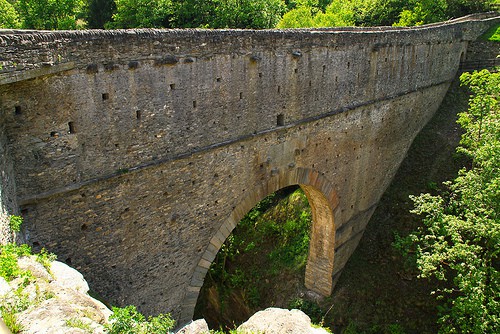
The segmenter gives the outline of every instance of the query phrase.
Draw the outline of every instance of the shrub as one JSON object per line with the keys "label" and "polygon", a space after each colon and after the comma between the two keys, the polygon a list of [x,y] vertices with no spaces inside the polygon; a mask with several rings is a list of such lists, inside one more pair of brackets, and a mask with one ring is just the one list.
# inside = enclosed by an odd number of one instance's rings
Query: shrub
{"label": "shrub", "polygon": [[15,232],[19,232],[23,221],[22,217],[14,215],[11,215],[9,218],[9,226],[11,230]]}
{"label": "shrub", "polygon": [[175,321],[171,318],[169,314],[161,314],[155,317],[150,317],[146,320],[144,315],[137,311],[136,307],[132,305],[123,308],[113,307],[113,313],[110,317],[110,323],[104,327],[108,330],[108,334],[162,334],[166,333],[173,328]]}

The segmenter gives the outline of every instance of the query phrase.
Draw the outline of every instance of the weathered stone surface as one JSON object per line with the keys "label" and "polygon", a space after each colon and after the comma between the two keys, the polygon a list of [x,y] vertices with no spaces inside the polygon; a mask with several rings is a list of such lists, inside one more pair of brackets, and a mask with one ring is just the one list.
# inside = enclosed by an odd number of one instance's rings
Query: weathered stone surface
{"label": "weathered stone surface", "polygon": [[174,317],[188,322],[208,265],[233,227],[259,200],[275,190],[297,183],[307,190],[314,217],[306,283],[309,288],[327,295],[358,241],[375,205],[394,175],[413,138],[437,109],[466,51],[469,42],[498,20],[475,16],[468,19],[414,28],[335,29],[270,31],[154,30],[51,32],[0,31],[0,52],[3,66],[0,72],[0,169],[2,173],[0,227],[5,226],[7,214],[19,210],[25,218],[24,232],[31,246],[44,247],[83,272],[94,290],[116,305],[134,304],[147,313],[172,312]]}
{"label": "weathered stone surface", "polygon": [[255,313],[250,319],[238,327],[238,330],[250,333],[277,334],[325,334],[329,332],[324,329],[312,326],[310,318],[306,314],[299,310],[287,310],[276,308],[268,308],[268,309]]}
{"label": "weathered stone surface", "polygon": [[51,273],[57,282],[57,284],[64,288],[71,289],[82,293],[86,293],[89,291],[89,287],[82,274],[76,270],[61,262],[57,261],[53,261],[51,264]]}
{"label": "weathered stone surface", "polygon": [[[14,305],[20,294],[14,292],[21,287],[20,293],[27,308],[23,312],[16,314],[17,320],[24,329],[22,333],[31,334],[90,333],[99,334],[104,332],[103,324],[107,323],[111,311],[100,302],[87,295],[88,288],[87,284],[75,270],[63,264],[56,262],[52,263],[52,269],[50,273],[41,264],[37,262],[34,256],[18,259],[19,267],[23,270],[29,270],[32,276],[27,286],[23,279],[16,279],[8,283],[4,281],[0,286],[2,286],[2,302]],[[53,275],[52,270],[57,273]]]}
{"label": "weathered stone surface", "polygon": [[12,291],[12,289],[6,280],[2,277],[0,277],[0,298],[2,298],[10,292]]}
{"label": "weathered stone surface", "polygon": [[176,334],[202,334],[209,333],[209,329],[207,324],[205,320],[203,319],[199,319],[185,326],[176,332]]}

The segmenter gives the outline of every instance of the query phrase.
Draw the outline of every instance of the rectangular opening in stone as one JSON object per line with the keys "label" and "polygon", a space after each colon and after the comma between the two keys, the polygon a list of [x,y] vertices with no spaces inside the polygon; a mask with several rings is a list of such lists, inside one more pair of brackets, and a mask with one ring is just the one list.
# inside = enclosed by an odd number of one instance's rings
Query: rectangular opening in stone
{"label": "rectangular opening in stone", "polygon": [[279,114],[278,116],[277,114],[277,126],[284,126],[284,116],[283,114]]}
{"label": "rectangular opening in stone", "polygon": [[75,125],[74,122],[68,122],[69,132],[71,134],[76,133]]}

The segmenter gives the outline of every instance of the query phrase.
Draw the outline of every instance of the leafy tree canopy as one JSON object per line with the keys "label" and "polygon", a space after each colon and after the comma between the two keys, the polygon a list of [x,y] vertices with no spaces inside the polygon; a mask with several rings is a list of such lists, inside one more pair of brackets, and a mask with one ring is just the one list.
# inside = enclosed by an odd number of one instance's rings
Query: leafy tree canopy
{"label": "leafy tree canopy", "polygon": [[433,276],[441,280],[450,280],[450,287],[437,292],[440,297],[446,296],[447,306],[441,313],[441,333],[500,333],[500,152],[500,73],[491,73],[484,70],[472,74],[466,73],[461,76],[462,83],[468,85],[473,93],[468,111],[460,115],[459,122],[465,130],[459,150],[472,158],[472,168],[461,170],[458,177],[452,182],[445,183],[449,191],[438,196],[424,194],[413,198],[415,205],[415,213],[423,216],[424,227],[406,239],[408,243],[416,245],[417,263],[423,277]]}
{"label": "leafy tree canopy", "polygon": [[359,26],[384,26],[397,25],[402,26],[417,25],[435,22],[476,12],[489,10],[493,0],[386,0],[332,0],[328,6],[322,7],[320,0],[296,0],[277,26],[283,28],[354,25]]}
{"label": "leafy tree canopy", "polygon": [[113,14],[116,10],[116,5],[114,0],[88,0],[88,5],[86,13],[87,17],[87,23],[89,28],[103,28],[107,22],[111,21]]}
{"label": "leafy tree canopy", "polygon": [[74,29],[81,28],[84,24],[84,22],[78,20],[82,17],[83,9],[85,4],[84,0],[18,0],[16,4],[19,13],[22,19],[22,28],[47,30],[64,29]]}
{"label": "leafy tree canopy", "polygon": [[6,29],[20,28],[21,24],[19,18],[19,16],[13,5],[8,1],[6,0],[0,0],[0,28],[8,28]]}

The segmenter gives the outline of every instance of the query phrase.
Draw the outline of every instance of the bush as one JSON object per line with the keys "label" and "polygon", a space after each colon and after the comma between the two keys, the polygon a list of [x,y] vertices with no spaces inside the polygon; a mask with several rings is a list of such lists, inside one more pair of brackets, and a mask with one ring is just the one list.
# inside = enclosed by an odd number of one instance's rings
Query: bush
{"label": "bush", "polygon": [[8,243],[8,244],[0,246],[0,276],[4,278],[5,280],[10,281],[17,277],[21,276],[25,276],[29,275],[29,273],[20,269],[17,262],[17,259],[22,256],[27,256],[31,255],[31,250],[29,246],[25,245],[21,245],[19,246],[13,243]]}
{"label": "bush", "polygon": [[9,218],[9,226],[11,230],[15,232],[19,232],[23,221],[22,217],[14,215],[11,215]]}
{"label": "bush", "polygon": [[491,73],[485,70],[472,74],[466,73],[461,76],[462,83],[468,85],[473,93],[468,111],[459,115],[459,123],[465,130],[459,150],[472,158],[473,163],[471,168],[461,170],[458,177],[452,182],[447,182],[448,193],[437,196],[426,194],[411,198],[416,203],[413,212],[423,216],[423,227],[407,238],[414,246],[418,267],[423,278],[433,276],[442,281],[449,281],[450,287],[436,292],[439,297],[445,298],[446,307],[441,310],[441,333],[500,333],[500,273],[499,269],[500,257],[499,249],[500,241],[500,156],[500,73]]}
{"label": "bush", "polygon": [[162,334],[167,333],[173,328],[175,321],[171,318],[169,314],[161,314],[155,317],[150,316],[147,320],[140,312],[138,312],[135,306],[131,305],[123,308],[113,307],[113,314],[109,317],[110,323],[105,326],[105,327],[109,334]]}

